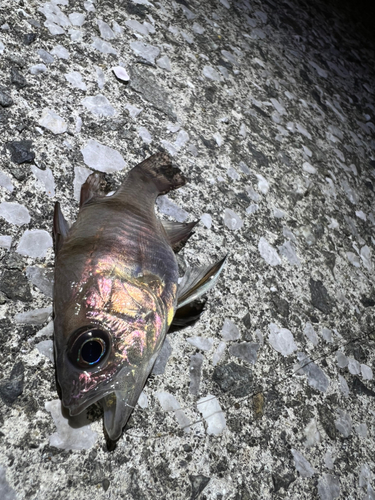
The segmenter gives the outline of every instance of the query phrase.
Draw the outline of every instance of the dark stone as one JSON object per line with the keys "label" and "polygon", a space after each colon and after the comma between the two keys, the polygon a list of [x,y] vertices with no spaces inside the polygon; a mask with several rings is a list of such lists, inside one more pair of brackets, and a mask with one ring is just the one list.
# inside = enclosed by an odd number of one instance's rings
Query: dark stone
{"label": "dark stone", "polygon": [[275,295],[272,299],[272,303],[274,307],[276,313],[286,318],[289,316],[289,303],[284,299],[280,297],[276,296]]}
{"label": "dark stone", "polygon": [[337,436],[337,431],[334,423],[335,419],[334,415],[331,412],[326,406],[319,404],[318,405],[318,412],[320,421],[325,432],[326,432],[330,439],[335,440]]}
{"label": "dark stone", "polygon": [[362,303],[365,308],[370,307],[371,307],[375,306],[375,300],[373,298],[369,297],[362,297],[361,300]]}
{"label": "dark stone", "polygon": [[9,299],[14,300],[19,300],[24,302],[28,302],[32,300],[29,283],[22,271],[15,269],[5,269],[1,276],[0,283],[0,289]]}
{"label": "dark stone", "polygon": [[205,90],[205,96],[208,101],[212,103],[214,103],[216,99],[216,87],[210,86],[212,87],[206,87]]}
{"label": "dark stone", "polygon": [[192,491],[191,500],[193,500],[197,499],[200,494],[205,488],[209,482],[211,478],[201,475],[190,475],[189,478],[191,482],[192,487]]}
{"label": "dark stone", "polygon": [[322,102],[320,96],[316,90],[314,88],[311,92],[312,97],[313,97],[321,108],[326,112],[327,112],[327,106],[323,103]]}
{"label": "dark stone", "polygon": [[105,492],[106,491],[107,491],[110,485],[110,481],[109,480],[105,478],[105,480],[104,478],[102,482],[102,486]]}
{"label": "dark stone", "polygon": [[6,93],[4,91],[0,90],[0,105],[5,108],[10,106],[13,105],[13,101],[11,97]]}
{"label": "dark stone", "polygon": [[188,8],[190,9],[189,4],[185,1],[187,0],[175,0],[176,2],[177,3],[183,5]]}
{"label": "dark stone", "polygon": [[11,154],[11,160],[18,164],[27,163],[31,163],[35,158],[35,153],[31,149],[33,145],[31,140],[24,140],[20,141],[13,141],[7,143],[7,147]]}
{"label": "dark stone", "polygon": [[9,170],[13,177],[19,181],[21,181],[25,180],[29,172],[28,173],[28,169],[27,169],[10,164],[8,167]]}
{"label": "dark stone", "polygon": [[3,379],[0,383],[0,396],[6,405],[12,405],[19,395],[23,393],[24,375],[24,364],[20,361],[14,365],[10,375],[9,379]]}
{"label": "dark stone", "polygon": [[11,83],[15,85],[18,90],[27,86],[27,82],[23,75],[15,68],[13,67],[11,68],[10,77]]}
{"label": "dark stone", "polygon": [[134,91],[138,92],[157,109],[174,119],[176,118],[173,108],[170,102],[168,93],[159,85],[158,85],[154,76],[151,72],[144,68],[140,69],[133,65],[130,71],[130,86]]}
{"label": "dark stone", "polygon": [[130,469],[130,483],[128,489],[128,493],[130,494],[130,498],[132,498],[135,500],[147,500],[147,496],[143,493],[140,486],[138,482],[139,480],[139,476],[137,471],[135,468],[131,468],[133,469]]}
{"label": "dark stone", "polygon": [[317,240],[321,239],[324,234],[324,226],[319,221],[317,224],[312,227],[312,231],[315,236]]}
{"label": "dark stone", "polygon": [[28,46],[32,44],[36,39],[37,38],[37,34],[35,33],[28,33],[23,36],[23,44]]}
{"label": "dark stone", "polygon": [[209,149],[213,150],[216,149],[217,145],[216,141],[213,139],[207,139],[202,135],[200,135],[200,138],[204,145],[205,146]]}
{"label": "dark stone", "polygon": [[248,142],[247,146],[252,155],[256,161],[259,168],[260,167],[268,167],[269,163],[267,157],[262,152],[255,149],[251,143],[252,142]]}
{"label": "dark stone", "polygon": [[268,114],[263,110],[259,107],[254,104],[252,105],[254,106],[252,106],[255,111],[261,115],[266,118],[270,118]]}
{"label": "dark stone", "polygon": [[310,285],[311,301],[313,306],[325,314],[331,313],[332,309],[332,302],[330,298],[326,289],[323,284],[320,280],[315,281],[313,278],[310,278],[309,287]]}
{"label": "dark stone", "polygon": [[251,317],[249,312],[247,312],[245,316],[242,319],[242,321],[246,328],[250,329],[251,327]]}
{"label": "dark stone", "polygon": [[274,488],[274,493],[278,492],[282,487],[285,491],[286,491],[291,483],[295,481],[296,477],[291,473],[287,473],[286,475],[282,476],[281,476],[277,474],[273,474],[272,477]]}
{"label": "dark stone", "polygon": [[300,75],[303,80],[307,83],[312,85],[312,83],[313,83],[305,70],[301,69],[300,71]]}
{"label": "dark stone", "polygon": [[213,374],[213,380],[220,388],[224,392],[230,392],[235,397],[243,397],[251,393],[253,389],[252,383],[253,381],[252,370],[232,362],[228,364],[215,367]]}
{"label": "dark stone", "polygon": [[352,388],[353,392],[360,395],[370,396],[375,397],[375,392],[370,389],[357,377],[353,377],[353,381]]}
{"label": "dark stone", "polygon": [[265,395],[265,399],[264,406],[266,415],[272,420],[277,421],[280,417],[284,408],[284,403],[280,394],[275,388],[271,388]]}
{"label": "dark stone", "polygon": [[190,446],[192,445],[186,444],[183,445],[183,450],[188,453],[192,452],[193,450],[194,449]]}
{"label": "dark stone", "polygon": [[125,8],[128,13],[128,14],[138,16],[142,18],[145,18],[149,11],[148,7],[144,5],[140,4],[135,4],[130,0],[126,1],[128,2],[123,2],[122,4]]}
{"label": "dark stone", "polygon": [[334,273],[335,262],[336,260],[336,255],[333,253],[328,252],[326,251],[322,251],[323,256],[324,255],[326,263],[332,274]]}

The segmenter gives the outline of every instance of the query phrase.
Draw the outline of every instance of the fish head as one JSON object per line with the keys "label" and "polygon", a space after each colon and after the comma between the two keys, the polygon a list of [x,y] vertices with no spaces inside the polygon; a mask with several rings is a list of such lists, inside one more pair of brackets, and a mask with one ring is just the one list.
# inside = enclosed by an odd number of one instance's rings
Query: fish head
{"label": "fish head", "polygon": [[170,316],[165,303],[161,298],[163,287],[162,279],[152,275],[126,279],[115,274],[110,276],[97,274],[71,286],[70,301],[55,303],[55,351],[57,378],[61,390],[63,406],[69,409],[70,415],[77,415],[94,403],[100,400],[104,407],[106,428],[111,439],[116,439],[120,433],[136,403],[154,363],[166,333]]}

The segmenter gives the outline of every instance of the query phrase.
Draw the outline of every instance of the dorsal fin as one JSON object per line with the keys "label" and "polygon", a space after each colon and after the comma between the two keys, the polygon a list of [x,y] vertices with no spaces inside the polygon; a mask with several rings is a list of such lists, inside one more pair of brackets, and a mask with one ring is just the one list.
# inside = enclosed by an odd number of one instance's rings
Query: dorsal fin
{"label": "dorsal fin", "polygon": [[81,188],[80,199],[80,207],[92,200],[96,198],[105,196],[106,192],[106,182],[103,174],[95,172],[95,173],[90,174]]}
{"label": "dorsal fin", "polygon": [[56,255],[60,249],[68,233],[69,229],[69,224],[64,217],[60,207],[60,203],[56,201],[55,205],[53,223],[54,250]]}
{"label": "dorsal fin", "polygon": [[167,220],[163,220],[162,224],[167,234],[170,243],[174,252],[177,253],[183,248],[187,241],[194,233],[192,230],[199,221],[194,221],[189,223],[185,223],[173,222]]}

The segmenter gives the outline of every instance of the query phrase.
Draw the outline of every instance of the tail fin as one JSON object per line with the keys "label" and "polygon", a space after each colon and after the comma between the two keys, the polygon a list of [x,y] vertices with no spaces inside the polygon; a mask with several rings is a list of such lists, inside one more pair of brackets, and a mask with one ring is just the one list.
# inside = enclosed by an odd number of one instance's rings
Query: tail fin
{"label": "tail fin", "polygon": [[179,188],[186,184],[187,180],[180,170],[172,165],[172,160],[170,156],[166,151],[162,151],[155,154],[145,160],[132,169],[129,173],[123,185],[119,188],[118,193],[126,192],[131,187],[133,191],[137,185],[144,188],[148,184],[152,184],[154,194],[156,190],[157,195],[164,195],[171,191]]}

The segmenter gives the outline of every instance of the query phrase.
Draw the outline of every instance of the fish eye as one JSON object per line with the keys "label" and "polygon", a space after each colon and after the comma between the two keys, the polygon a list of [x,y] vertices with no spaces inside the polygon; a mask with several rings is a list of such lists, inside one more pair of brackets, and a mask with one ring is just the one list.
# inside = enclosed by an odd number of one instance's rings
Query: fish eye
{"label": "fish eye", "polygon": [[78,367],[86,369],[97,366],[104,359],[110,348],[110,338],[107,332],[94,328],[86,327],[78,330],[72,337],[73,340],[68,348],[68,356],[71,362]]}

